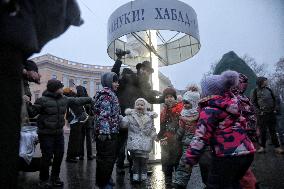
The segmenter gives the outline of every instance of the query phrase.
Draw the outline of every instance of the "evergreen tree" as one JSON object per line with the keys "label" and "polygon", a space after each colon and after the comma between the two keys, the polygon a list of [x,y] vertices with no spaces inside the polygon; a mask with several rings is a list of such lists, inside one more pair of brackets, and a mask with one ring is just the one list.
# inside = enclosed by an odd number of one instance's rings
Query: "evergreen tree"
{"label": "evergreen tree", "polygon": [[248,88],[245,93],[248,96],[250,96],[251,92],[256,86],[256,79],[257,77],[253,70],[245,63],[245,61],[240,58],[235,52],[231,51],[225,54],[224,54],[222,58],[216,66],[214,70],[213,74],[220,74],[225,71],[227,70],[231,70],[236,71],[243,74],[247,76],[249,80],[248,87]]}

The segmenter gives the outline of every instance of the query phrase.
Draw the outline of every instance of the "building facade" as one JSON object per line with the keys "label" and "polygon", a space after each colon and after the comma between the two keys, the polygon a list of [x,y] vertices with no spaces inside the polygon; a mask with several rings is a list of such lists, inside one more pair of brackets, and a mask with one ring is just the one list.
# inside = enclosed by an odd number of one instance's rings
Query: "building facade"
{"label": "building facade", "polygon": [[[30,87],[32,94],[32,100],[33,102],[42,95],[42,93],[46,88],[47,81],[51,79],[57,79],[61,81],[64,85],[66,87],[74,88],[79,85],[85,86],[88,92],[89,96],[93,97],[97,91],[101,89],[101,75],[106,72],[110,72],[112,67],[113,66],[104,66],[85,64],[79,63],[54,56],[50,54],[46,54],[41,56],[32,59],[37,65],[39,69],[39,73],[41,74],[41,84],[37,84],[31,83]],[[160,82],[160,91],[163,91],[167,86],[172,86],[171,81],[161,73],[159,74]]]}

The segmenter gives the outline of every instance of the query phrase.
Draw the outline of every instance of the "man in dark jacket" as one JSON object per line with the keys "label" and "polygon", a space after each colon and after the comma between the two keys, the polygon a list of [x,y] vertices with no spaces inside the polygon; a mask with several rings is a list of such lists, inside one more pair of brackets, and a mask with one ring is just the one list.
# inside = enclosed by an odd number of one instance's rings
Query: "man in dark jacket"
{"label": "man in dark jacket", "polygon": [[0,0],[0,83],[1,89],[0,100],[0,105],[3,109],[0,112],[0,154],[0,188],[17,188],[17,175],[18,171],[17,167],[19,148],[20,128],[21,122],[20,115],[22,100],[22,75],[23,65],[27,59],[35,52],[39,52],[46,43],[62,34],[68,29],[70,25],[75,25],[79,26],[82,22],[80,16],[79,8],[75,0],[62,1],[54,0],[44,0],[46,1],[31,0],[27,1],[23,0]]}
{"label": "man in dark jacket", "polygon": [[268,83],[267,78],[263,77],[258,77],[257,80],[257,88],[255,88],[252,94],[252,104],[253,102],[255,109],[256,107],[257,119],[257,125],[260,130],[260,138],[261,142],[259,151],[257,152],[261,153],[265,152],[266,141],[267,129],[268,128],[270,134],[271,140],[275,148],[275,152],[278,153],[284,153],[283,149],[280,146],[278,138],[276,134],[276,118],[277,108],[276,99],[274,94],[272,90],[268,87]]}
{"label": "man in dark jacket", "polygon": [[[93,118],[91,114],[93,108],[92,108],[91,104],[82,105],[78,105],[72,104],[68,107],[67,113],[67,117],[71,116],[71,119],[67,119],[70,125],[70,132],[68,144],[67,154],[66,161],[72,163],[77,163],[78,161],[77,156],[81,160],[85,159],[84,158],[84,147],[85,137],[87,141],[87,156],[88,160],[93,160],[92,147],[91,135],[93,126]],[[87,91],[85,87],[81,86],[76,86],[77,93],[76,96],[79,97],[88,97]]]}
{"label": "man in dark jacket", "polygon": [[[78,106],[90,103],[92,103],[92,99],[87,97],[78,98],[76,97],[70,98],[63,96],[63,85],[60,81],[56,80],[49,80],[47,84],[47,90],[43,94],[41,98],[37,99],[34,105],[29,104],[28,109],[30,116],[33,117],[39,115],[37,120],[38,126],[38,133],[42,156],[40,171],[40,181],[39,185],[43,188],[51,188],[51,184],[54,186],[63,186],[64,183],[59,179],[60,168],[62,160],[64,153],[64,143],[63,128],[65,124],[65,118],[66,110],[67,106],[76,105]],[[51,177],[49,182],[49,166],[53,157]]]}
{"label": "man in dark jacket", "polygon": [[[127,68],[123,72],[120,77],[120,71],[122,63],[121,59],[126,53],[122,51],[118,51],[117,55],[117,59],[111,71],[117,74],[120,78],[119,83],[119,87],[117,93],[123,117],[125,114],[125,110],[128,108],[133,108],[136,100],[139,98],[143,98],[147,100],[151,104],[161,104],[161,99],[155,97],[160,95],[158,91],[151,90],[151,86],[149,83],[150,76],[154,71],[149,61],[145,61],[136,65],[137,73],[135,73],[131,70]],[[123,130],[119,132],[119,149],[117,163],[117,171],[120,175],[125,173],[124,169],[125,151],[126,144],[127,138],[127,131]],[[131,161],[129,156],[128,159]]]}

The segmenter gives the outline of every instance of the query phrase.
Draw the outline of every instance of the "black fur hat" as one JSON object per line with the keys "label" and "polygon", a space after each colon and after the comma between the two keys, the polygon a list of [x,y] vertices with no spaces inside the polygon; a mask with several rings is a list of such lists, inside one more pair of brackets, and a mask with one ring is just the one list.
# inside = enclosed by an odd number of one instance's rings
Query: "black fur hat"
{"label": "black fur hat", "polygon": [[154,71],[154,68],[153,70],[151,62],[147,61],[143,61],[145,62],[139,63],[136,65],[136,69],[139,70],[142,68],[146,69],[151,73],[155,72]]}

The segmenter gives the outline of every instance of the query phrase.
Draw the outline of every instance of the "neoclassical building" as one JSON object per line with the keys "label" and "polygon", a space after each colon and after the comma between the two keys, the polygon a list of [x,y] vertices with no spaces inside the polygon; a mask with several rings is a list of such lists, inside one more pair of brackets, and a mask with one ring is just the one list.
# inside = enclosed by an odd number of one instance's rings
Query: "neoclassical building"
{"label": "neoclassical building", "polygon": [[[85,64],[80,63],[68,60],[54,56],[50,54],[46,54],[41,56],[33,58],[32,60],[35,61],[38,66],[41,76],[41,83],[40,85],[32,83],[30,86],[32,94],[32,102],[43,94],[42,93],[46,88],[47,81],[51,79],[56,79],[61,80],[65,87],[73,88],[77,85],[85,86],[89,94],[92,98],[101,87],[101,75],[106,72],[110,72],[112,67],[113,66],[104,66]],[[167,86],[172,86],[171,81],[161,73],[159,74],[160,80],[160,91],[163,91]]]}

